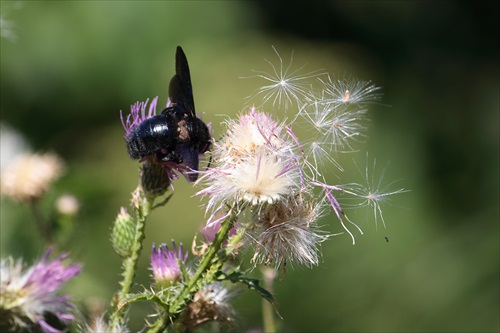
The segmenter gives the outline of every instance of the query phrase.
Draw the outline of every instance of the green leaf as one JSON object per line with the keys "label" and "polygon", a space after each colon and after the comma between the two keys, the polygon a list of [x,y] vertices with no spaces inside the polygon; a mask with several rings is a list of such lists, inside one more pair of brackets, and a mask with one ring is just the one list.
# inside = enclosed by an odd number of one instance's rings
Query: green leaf
{"label": "green leaf", "polygon": [[244,277],[242,273],[238,271],[233,271],[232,273],[228,274],[222,271],[218,271],[215,277],[217,281],[222,281],[227,280],[233,283],[241,283],[245,285],[250,289],[254,290],[259,293],[261,297],[262,297],[272,304],[277,314],[281,317],[277,309],[277,304],[272,294],[267,290],[260,286],[260,280]]}
{"label": "green leaf", "polygon": [[159,293],[152,290],[145,290],[140,293],[131,293],[126,295],[123,300],[118,306],[118,312],[133,303],[140,301],[146,301],[153,302],[161,306],[162,308],[167,309],[167,305],[165,300],[162,296],[163,293]]}
{"label": "green leaf", "polygon": [[152,209],[155,209],[159,207],[165,206],[169,201],[173,195],[175,193],[172,193],[168,195],[164,200],[153,205]]}

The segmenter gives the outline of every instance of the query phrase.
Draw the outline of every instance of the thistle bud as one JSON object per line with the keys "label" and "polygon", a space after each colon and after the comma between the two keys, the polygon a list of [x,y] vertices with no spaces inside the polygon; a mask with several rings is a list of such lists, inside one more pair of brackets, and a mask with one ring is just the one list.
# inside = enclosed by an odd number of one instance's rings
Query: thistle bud
{"label": "thistle bud", "polygon": [[167,245],[163,243],[157,249],[155,243],[153,243],[151,259],[151,269],[153,273],[152,276],[157,286],[162,287],[167,287],[176,282],[181,280],[181,269],[179,262],[184,264],[187,260],[188,252],[184,252],[182,242],[178,248],[173,240],[172,249],[171,251]]}
{"label": "thistle bud", "polygon": [[133,218],[127,211],[124,207],[122,207],[117,217],[116,217],[111,235],[111,240],[113,247],[118,254],[123,257],[126,257],[130,255],[131,247],[133,243],[133,239],[135,234],[135,222]]}
{"label": "thistle bud", "polygon": [[158,161],[154,155],[146,160],[142,166],[141,171],[141,185],[145,192],[148,197],[153,198],[160,196],[166,192],[171,182],[171,179],[165,168],[163,164]]}

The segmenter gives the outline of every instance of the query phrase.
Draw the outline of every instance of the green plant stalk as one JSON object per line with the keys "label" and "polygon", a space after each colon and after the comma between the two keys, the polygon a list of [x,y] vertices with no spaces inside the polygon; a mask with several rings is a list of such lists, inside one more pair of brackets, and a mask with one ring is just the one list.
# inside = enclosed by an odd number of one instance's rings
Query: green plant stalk
{"label": "green plant stalk", "polygon": [[[224,241],[228,239],[229,232],[233,226],[237,216],[233,208],[229,217],[221,223],[221,228],[217,233],[214,240],[203,257],[196,272],[193,276],[184,286],[184,287],[179,294],[173,301],[169,309],[169,313],[174,314],[171,318],[177,315],[190,297],[190,295],[198,291],[196,287],[203,275],[209,271],[217,271],[210,269],[215,265],[220,266],[222,263],[217,259],[217,254],[221,248]],[[152,333],[163,332],[168,322],[169,315],[164,315],[149,329],[148,333]]]}
{"label": "green plant stalk", "polygon": [[225,250],[225,256],[228,257],[232,255],[235,255],[240,242],[243,238],[246,232],[249,227],[249,224],[244,224],[239,226],[237,233],[229,238]]}
{"label": "green plant stalk", "polygon": [[[273,333],[277,332],[274,313],[275,309],[271,303],[264,299],[263,298],[262,303],[263,326],[264,332],[269,333]],[[272,292],[276,272],[272,268],[268,267],[264,267],[261,269],[263,276],[264,288],[270,292]]]}
{"label": "green plant stalk", "polygon": [[154,199],[146,196],[143,190],[139,186],[138,193],[138,200],[136,210],[136,224],[135,233],[131,249],[131,254],[123,260],[123,278],[120,284],[121,288],[114,297],[114,312],[110,319],[111,327],[117,327],[123,324],[123,320],[122,315],[125,311],[120,311],[120,307],[127,295],[130,291],[137,268],[138,262],[143,246],[143,242],[145,238],[145,231],[146,221],[151,211]]}
{"label": "green plant stalk", "polygon": [[34,216],[35,222],[40,233],[40,234],[47,245],[52,245],[53,241],[53,238],[52,231],[42,212],[41,211],[38,200],[34,199],[35,200],[31,200],[29,204],[31,209]]}
{"label": "green plant stalk", "polygon": [[220,264],[214,259],[221,248],[224,241],[228,239],[229,232],[233,226],[236,219],[236,214],[232,211],[230,217],[225,221],[221,223],[221,227],[216,235],[214,240],[202,259],[196,272],[187,284],[187,285],[178,296],[172,305],[170,309],[171,312],[174,313],[178,310],[182,304],[183,299],[192,292],[197,291],[193,289],[196,285],[201,277],[211,266],[214,263]]}

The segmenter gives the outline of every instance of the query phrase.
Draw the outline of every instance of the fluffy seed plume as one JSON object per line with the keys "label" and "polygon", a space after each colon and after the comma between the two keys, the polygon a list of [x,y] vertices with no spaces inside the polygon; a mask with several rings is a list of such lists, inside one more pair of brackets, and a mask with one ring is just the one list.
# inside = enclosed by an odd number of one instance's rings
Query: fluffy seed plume
{"label": "fluffy seed plume", "polygon": [[279,64],[277,68],[273,63],[266,59],[265,60],[272,68],[271,72],[259,71],[254,71],[256,75],[243,78],[259,78],[264,80],[268,83],[263,85],[252,95],[247,97],[247,99],[253,99],[262,96],[262,102],[261,106],[267,102],[272,100],[272,106],[279,109],[283,106],[286,111],[292,104],[300,105],[304,98],[308,96],[310,87],[310,79],[324,75],[323,71],[315,71],[303,73],[305,65],[293,70],[293,52],[291,55],[289,65],[285,64],[282,58],[274,46],[272,47],[279,60]]}
{"label": "fluffy seed plume", "polygon": [[259,228],[255,238],[255,254],[251,260],[256,264],[264,264],[268,265],[272,264],[276,267],[283,267],[288,263],[297,263],[308,267],[319,264],[319,244],[328,238],[327,233],[321,233],[316,226],[317,221],[321,205],[315,204],[313,200],[305,200],[300,196],[297,198],[291,198],[286,202],[280,202],[266,210],[261,214],[256,224]]}

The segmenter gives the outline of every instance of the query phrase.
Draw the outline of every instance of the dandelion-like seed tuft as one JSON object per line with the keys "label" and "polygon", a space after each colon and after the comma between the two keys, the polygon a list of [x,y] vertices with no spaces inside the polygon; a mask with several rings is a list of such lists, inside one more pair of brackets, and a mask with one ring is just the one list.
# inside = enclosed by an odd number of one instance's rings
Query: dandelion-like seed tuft
{"label": "dandelion-like seed tuft", "polygon": [[184,319],[184,323],[188,328],[193,329],[205,323],[215,321],[221,324],[227,325],[234,321],[235,312],[233,307],[229,302],[234,297],[234,293],[229,290],[220,283],[214,283],[204,287],[195,294],[192,301],[188,306]]}
{"label": "dandelion-like seed tuft", "polygon": [[310,199],[305,199],[300,195],[296,198],[291,198],[286,202],[279,202],[263,212],[255,224],[259,228],[255,237],[255,254],[251,260],[256,264],[274,265],[276,267],[284,267],[288,263],[297,263],[308,267],[319,264],[319,256],[318,254],[319,244],[328,238],[328,234],[320,232],[316,225],[316,222],[320,214],[321,206]]}
{"label": "dandelion-like seed tuft", "polygon": [[357,80],[353,78],[335,79],[328,75],[327,80],[320,80],[323,86],[324,100],[327,103],[331,103],[339,105],[346,104],[350,104],[371,103],[379,101],[383,95],[379,92],[381,88],[375,85],[370,81]]}
{"label": "dandelion-like seed tuft", "polygon": [[289,196],[300,184],[300,173],[297,167],[293,143],[285,139],[284,127],[276,122],[268,115],[251,108],[249,112],[240,116],[238,121],[228,121],[226,136],[214,145],[212,163],[215,167],[210,168],[203,173],[198,182],[207,185],[204,189],[198,192],[198,195],[206,195],[210,197],[207,209],[213,209],[217,210],[229,202],[241,203],[246,202],[252,205],[272,204]]}
{"label": "dandelion-like seed tuft", "polygon": [[256,75],[245,78],[261,78],[269,83],[262,86],[252,95],[247,97],[247,99],[253,99],[258,96],[262,96],[262,102],[261,106],[267,102],[272,100],[272,106],[279,109],[283,106],[286,111],[294,103],[300,106],[304,98],[308,96],[310,87],[309,79],[324,75],[324,72],[319,70],[306,73],[301,73],[305,66],[300,67],[296,69],[292,69],[293,61],[293,52],[288,65],[284,64],[282,57],[273,45],[273,49],[279,60],[279,66],[277,69],[270,60],[265,60],[272,68],[272,72],[254,71]]}
{"label": "dandelion-like seed tuft", "polygon": [[44,154],[24,154],[19,156],[4,169],[1,176],[1,193],[12,198],[17,201],[29,203],[38,199],[47,191],[55,180],[61,176],[64,168],[64,164],[60,157],[53,153],[46,153]]}
{"label": "dandelion-like seed tuft", "polygon": [[363,174],[356,163],[356,166],[364,178],[364,184],[349,184],[345,186],[346,190],[362,201],[354,205],[356,208],[367,207],[372,209],[375,225],[378,226],[378,220],[380,220],[385,229],[386,225],[382,210],[382,204],[390,204],[391,196],[403,193],[410,191],[403,188],[396,189],[391,191],[391,187],[397,182],[393,181],[387,184],[384,184],[384,177],[387,170],[387,166],[383,168],[379,178],[376,177],[376,160],[374,158],[371,173],[369,169],[368,161]]}

